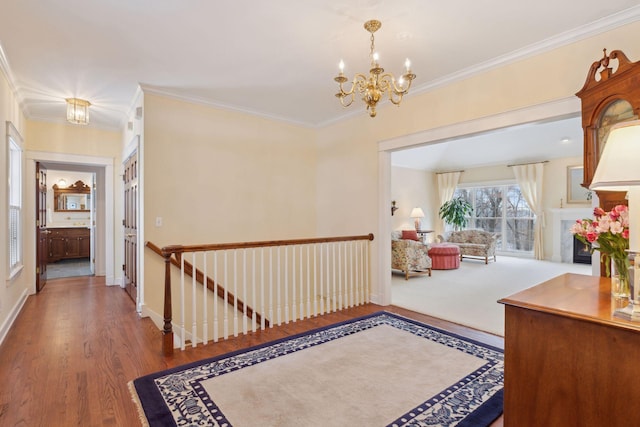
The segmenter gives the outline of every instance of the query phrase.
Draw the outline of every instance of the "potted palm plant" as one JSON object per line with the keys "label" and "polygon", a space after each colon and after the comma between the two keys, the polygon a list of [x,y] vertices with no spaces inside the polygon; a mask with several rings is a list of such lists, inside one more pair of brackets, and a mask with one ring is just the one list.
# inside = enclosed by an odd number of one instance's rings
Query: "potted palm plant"
{"label": "potted palm plant", "polygon": [[461,197],[456,197],[444,203],[439,210],[439,216],[446,223],[452,225],[455,231],[460,230],[467,226],[469,220],[469,216],[474,209],[468,201]]}

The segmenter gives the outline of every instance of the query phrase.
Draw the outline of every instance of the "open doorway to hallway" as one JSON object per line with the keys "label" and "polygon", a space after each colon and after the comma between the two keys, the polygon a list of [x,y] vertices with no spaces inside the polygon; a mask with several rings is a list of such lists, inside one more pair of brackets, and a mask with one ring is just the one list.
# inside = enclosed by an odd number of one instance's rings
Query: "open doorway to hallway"
{"label": "open doorway to hallway", "polygon": [[46,279],[93,275],[95,270],[95,230],[96,220],[95,203],[96,173],[88,171],[82,171],[65,169],[63,165],[52,165],[47,169],[46,220],[47,235],[46,254],[47,258]]}
{"label": "open doorway to hallway", "polygon": [[[116,220],[114,205],[114,159],[109,157],[102,157],[38,151],[26,151],[26,176],[37,176],[37,164],[42,165],[47,169],[80,172],[95,174],[95,180],[94,191],[91,203],[95,203],[93,210],[95,215],[91,224],[94,228],[94,234],[91,238],[93,251],[91,258],[95,262],[94,272],[95,276],[105,276],[107,285],[121,285],[122,280],[121,276],[116,276],[114,242],[117,237],[114,225]],[[26,272],[33,280],[35,292],[42,288],[36,288],[36,275],[38,271],[37,247],[39,243],[37,236],[37,230],[33,227],[25,227]],[[26,185],[24,189],[26,224],[38,224],[39,219],[46,216],[46,210],[40,214],[36,206],[38,189],[39,185]],[[54,183],[50,181],[47,186],[49,190]]]}

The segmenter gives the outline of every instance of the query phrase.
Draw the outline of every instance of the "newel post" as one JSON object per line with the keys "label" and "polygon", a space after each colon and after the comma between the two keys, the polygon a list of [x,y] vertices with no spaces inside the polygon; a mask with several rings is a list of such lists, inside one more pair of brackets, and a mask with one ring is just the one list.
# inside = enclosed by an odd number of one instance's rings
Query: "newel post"
{"label": "newel post", "polygon": [[171,269],[170,271],[171,263],[170,261],[171,253],[163,253],[165,264],[165,275],[164,298],[164,311],[163,340],[162,348],[164,356],[169,356],[173,355],[173,344],[174,340],[172,326],[172,307],[171,284]]}

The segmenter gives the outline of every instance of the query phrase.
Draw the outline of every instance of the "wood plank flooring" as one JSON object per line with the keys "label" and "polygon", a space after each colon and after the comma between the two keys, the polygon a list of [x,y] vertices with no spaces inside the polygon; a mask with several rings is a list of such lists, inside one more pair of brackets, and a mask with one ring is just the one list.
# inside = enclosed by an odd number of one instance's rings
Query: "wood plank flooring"
{"label": "wood plank flooring", "polygon": [[[129,394],[127,383],[131,380],[146,374],[265,342],[385,309],[503,349],[503,338],[395,307],[383,307],[372,304],[298,322],[232,339],[226,342],[176,352],[172,358],[164,358],[161,353],[161,333],[148,318],[140,318],[135,312],[134,304],[122,288],[105,286],[104,277],[76,277],[50,280],[40,294],[29,297],[22,311],[0,348],[0,426],[61,426],[140,426],[138,414]],[[501,418],[492,426],[502,426]]]}

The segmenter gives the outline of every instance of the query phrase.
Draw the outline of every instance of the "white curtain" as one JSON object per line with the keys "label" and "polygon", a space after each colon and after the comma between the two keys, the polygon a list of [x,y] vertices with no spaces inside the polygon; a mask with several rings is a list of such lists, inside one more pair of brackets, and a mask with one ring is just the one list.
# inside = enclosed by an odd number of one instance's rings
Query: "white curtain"
{"label": "white curtain", "polygon": [[[437,178],[439,201],[440,202],[438,209],[446,202],[452,199],[460,178],[461,172],[455,172],[441,173],[437,174]],[[436,235],[443,234],[444,230],[444,223],[439,216],[436,225]]]}
{"label": "white curtain", "polygon": [[534,226],[534,253],[535,259],[544,259],[543,248],[543,241],[544,213],[542,209],[542,193],[543,171],[543,163],[530,164],[513,166],[514,173],[521,192],[527,203],[536,216]]}

